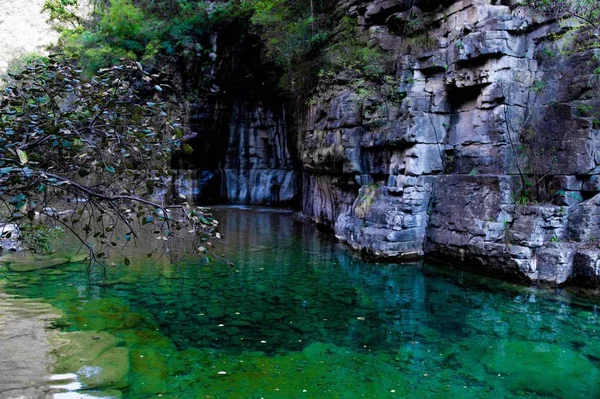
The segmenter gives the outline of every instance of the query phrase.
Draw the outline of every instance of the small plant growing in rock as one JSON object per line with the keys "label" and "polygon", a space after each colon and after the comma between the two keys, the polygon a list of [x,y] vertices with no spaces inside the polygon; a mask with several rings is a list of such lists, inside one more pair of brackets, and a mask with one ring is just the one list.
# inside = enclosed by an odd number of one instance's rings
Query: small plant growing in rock
{"label": "small plant growing in rock", "polygon": [[531,200],[528,195],[524,194],[526,193],[521,193],[515,200],[515,204],[518,205],[528,206],[531,202]]}
{"label": "small plant growing in rock", "polygon": [[558,53],[550,48],[549,47],[545,47],[541,52],[541,55],[545,58],[556,58],[558,55]]}
{"label": "small plant growing in rock", "polygon": [[585,25],[595,29],[600,28],[600,3],[596,0],[538,0],[529,2],[532,7],[543,12],[555,15],[557,19],[568,18],[574,18]]}
{"label": "small plant growing in rock", "polygon": [[354,211],[355,215],[360,218],[365,218],[371,207],[373,203],[376,194],[377,186],[375,185],[370,185],[361,188],[359,196],[355,202]]}
{"label": "small plant growing in rock", "polygon": [[590,115],[593,111],[594,107],[592,105],[586,104],[580,104],[577,108],[577,112],[579,116],[584,117],[590,116]]}
{"label": "small plant growing in rock", "polygon": [[531,87],[531,91],[535,93],[539,93],[545,88],[545,84],[544,82],[540,80],[536,80]]}

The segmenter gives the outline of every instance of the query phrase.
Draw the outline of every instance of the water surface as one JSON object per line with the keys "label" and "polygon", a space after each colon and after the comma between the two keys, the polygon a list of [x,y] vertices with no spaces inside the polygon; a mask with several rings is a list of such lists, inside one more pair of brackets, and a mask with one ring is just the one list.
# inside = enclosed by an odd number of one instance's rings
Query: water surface
{"label": "water surface", "polygon": [[313,226],[294,221],[290,213],[239,209],[221,209],[217,210],[225,240],[218,245],[218,252],[225,254],[230,263],[186,261],[174,267],[141,258],[128,267],[118,266],[105,271],[97,270],[90,283],[83,266],[76,264],[26,273],[5,273],[7,293],[44,299],[65,313],[55,327],[70,331],[100,331],[116,338],[116,344],[129,358],[126,380],[97,388],[117,388],[127,398],[544,398],[600,398],[600,317],[598,305],[560,292],[514,286],[447,268],[418,263],[407,265],[366,263],[327,235],[316,232]]}

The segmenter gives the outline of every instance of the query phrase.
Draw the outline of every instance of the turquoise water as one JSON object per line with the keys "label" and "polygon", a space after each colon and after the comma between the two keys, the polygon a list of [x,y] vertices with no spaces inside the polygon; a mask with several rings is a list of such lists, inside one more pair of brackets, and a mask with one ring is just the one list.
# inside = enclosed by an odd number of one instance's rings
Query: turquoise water
{"label": "turquoise water", "polygon": [[6,272],[5,292],[44,299],[65,313],[55,326],[66,331],[103,331],[116,337],[115,344],[127,356],[126,377],[119,381],[103,381],[99,389],[117,388],[127,398],[542,398],[600,398],[600,309],[597,303],[585,301],[567,293],[520,287],[450,269],[421,263],[407,265],[366,263],[325,234],[316,233],[313,226],[294,221],[289,213],[235,209],[217,210],[225,240],[217,248],[231,262],[200,263],[188,261],[176,268],[143,260],[133,261],[131,266],[108,268],[108,280],[100,269],[90,281],[82,265],[77,264],[25,273]]}

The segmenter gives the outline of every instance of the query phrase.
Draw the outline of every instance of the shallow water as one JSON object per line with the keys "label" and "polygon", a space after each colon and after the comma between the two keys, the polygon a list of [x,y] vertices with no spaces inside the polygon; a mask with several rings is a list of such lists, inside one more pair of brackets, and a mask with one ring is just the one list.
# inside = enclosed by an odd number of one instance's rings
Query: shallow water
{"label": "shallow water", "polygon": [[[5,273],[7,293],[44,299],[65,313],[56,326],[68,331],[102,331],[115,335],[118,349],[128,354],[127,378],[119,384],[109,382],[97,388],[118,388],[126,398],[595,398],[600,398],[600,307],[562,292],[519,287],[451,269],[424,264],[401,265],[365,263],[329,236],[315,232],[313,226],[294,221],[289,213],[252,211],[245,209],[218,209],[217,213],[226,239],[218,248],[234,266],[221,262],[208,264],[188,261],[177,268],[142,260],[108,270],[108,281],[100,269],[89,283],[84,266],[76,264],[26,273]],[[77,365],[90,371],[94,365],[82,362]]]}

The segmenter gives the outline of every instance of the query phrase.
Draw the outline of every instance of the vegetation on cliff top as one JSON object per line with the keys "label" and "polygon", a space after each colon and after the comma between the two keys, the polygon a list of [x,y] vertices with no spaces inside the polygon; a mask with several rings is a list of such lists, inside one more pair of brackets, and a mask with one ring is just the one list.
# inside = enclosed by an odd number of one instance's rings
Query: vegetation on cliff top
{"label": "vegetation on cliff top", "polygon": [[587,25],[596,29],[596,30],[600,28],[600,3],[596,0],[540,0],[538,1],[530,1],[531,6],[544,12],[553,14],[556,18],[560,19],[566,17],[572,17]]}
{"label": "vegetation on cliff top", "polygon": [[321,78],[330,76],[344,69],[354,69],[369,79],[378,79],[384,75],[386,61],[382,52],[370,46],[357,32],[356,21],[339,13],[336,0],[304,0],[291,2],[283,0],[259,0],[211,2],[189,0],[141,2],[130,0],[95,1],[94,13],[86,21],[75,15],[77,0],[47,0],[45,8],[61,33],[59,48],[69,56],[77,56],[88,75],[117,62],[124,57],[150,64],[165,56],[184,58],[206,67],[219,62],[225,49],[215,49],[219,34],[228,35],[230,27],[236,24],[244,26],[245,34],[254,36],[263,46],[262,60],[279,66],[279,87],[288,94],[306,97]]}

